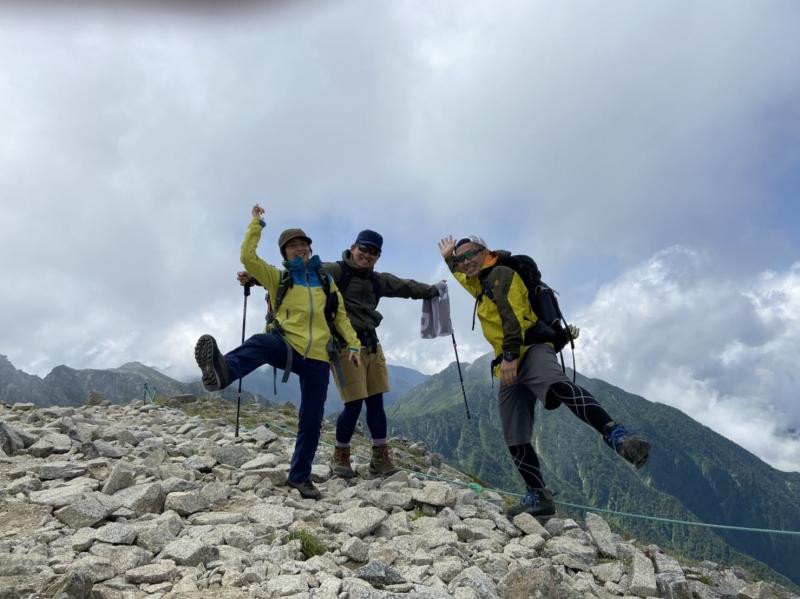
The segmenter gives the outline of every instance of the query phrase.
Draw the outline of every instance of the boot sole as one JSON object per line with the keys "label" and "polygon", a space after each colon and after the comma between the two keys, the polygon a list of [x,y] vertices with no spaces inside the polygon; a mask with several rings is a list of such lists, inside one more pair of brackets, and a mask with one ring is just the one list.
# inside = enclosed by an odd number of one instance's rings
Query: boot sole
{"label": "boot sole", "polygon": [[338,469],[336,467],[332,467],[333,473],[335,476],[346,479],[356,478],[356,472],[352,470]]}
{"label": "boot sole", "polygon": [[400,471],[398,468],[396,468],[392,470],[383,472],[383,471],[374,470],[371,466],[369,469],[369,473],[374,476],[389,476],[396,473]]}
{"label": "boot sole", "polygon": [[214,339],[209,335],[203,335],[198,340],[195,347],[195,359],[202,372],[202,382],[206,390],[211,391],[216,391],[221,389],[221,379],[214,366],[214,359],[218,349]]}
{"label": "boot sole", "polygon": [[647,462],[649,458],[650,443],[642,439],[633,439],[628,442],[628,446],[623,453],[623,457],[638,469],[642,468]]}

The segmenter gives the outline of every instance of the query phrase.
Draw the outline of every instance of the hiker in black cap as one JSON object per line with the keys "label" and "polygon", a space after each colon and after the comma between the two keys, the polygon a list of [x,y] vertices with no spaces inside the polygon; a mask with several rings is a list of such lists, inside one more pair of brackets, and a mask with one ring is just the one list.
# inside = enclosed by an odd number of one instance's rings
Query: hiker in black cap
{"label": "hiker in black cap", "polygon": [[563,404],[579,418],[594,428],[619,455],[639,468],[647,462],[650,447],[647,441],[614,422],[588,390],[575,384],[566,376],[558,362],[554,347],[577,337],[579,332],[576,327],[554,331],[547,342],[540,337],[543,323],[533,310],[528,287],[519,273],[506,264],[513,264],[509,252],[489,250],[484,240],[477,236],[462,237],[457,242],[451,235],[439,241],[439,249],[454,276],[468,292],[476,298],[476,310],[484,335],[495,351],[494,372],[500,379],[498,407],[504,438],[515,464],[527,487],[527,493],[519,504],[506,511],[509,518],[525,511],[541,519],[547,519],[555,513],[552,493],[545,487],[538,458],[531,443],[536,399],[548,409],[554,409]]}
{"label": "hiker in black cap", "polygon": [[336,372],[334,378],[345,408],[337,418],[336,441],[332,462],[334,473],[345,478],[356,476],[351,466],[350,445],[363,404],[366,408],[366,418],[372,441],[372,453],[369,472],[376,475],[388,475],[397,471],[391,457],[387,441],[387,422],[382,395],[389,391],[386,361],[376,331],[383,317],[376,309],[381,297],[427,299],[439,295],[436,287],[383,272],[375,272],[374,268],[381,255],[384,238],[376,232],[368,229],[360,232],[349,250],[342,251],[342,260],[322,265],[332,276],[343,296],[347,313],[361,343],[361,367],[357,369],[342,361],[343,382]]}
{"label": "hiker in black cap", "polygon": [[311,240],[301,229],[287,229],[281,233],[278,244],[284,260],[282,271],[259,258],[256,249],[265,223],[263,219],[264,210],[256,203],[241,249],[241,260],[246,269],[254,275],[276,300],[273,318],[266,333],[253,335],[240,346],[223,356],[212,336],[202,335],[195,346],[195,358],[202,372],[202,381],[208,391],[221,389],[266,363],[296,373],[300,378],[301,398],[297,436],[287,482],[305,498],[320,499],[320,493],[311,480],[311,466],[319,442],[330,371],[329,344],[337,333],[346,343],[342,353],[345,361],[360,365],[360,344],[345,312],[343,299],[328,275],[321,270],[319,257],[312,255]]}

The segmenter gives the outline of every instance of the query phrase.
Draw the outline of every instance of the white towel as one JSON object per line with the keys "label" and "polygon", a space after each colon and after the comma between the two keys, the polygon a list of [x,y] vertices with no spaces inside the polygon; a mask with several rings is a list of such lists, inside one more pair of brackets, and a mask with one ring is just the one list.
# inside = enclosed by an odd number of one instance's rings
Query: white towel
{"label": "white towel", "polygon": [[449,296],[447,286],[447,282],[443,280],[434,285],[439,292],[439,296],[423,300],[422,306],[421,325],[421,334],[422,338],[427,339],[451,335],[453,331],[450,314]]}

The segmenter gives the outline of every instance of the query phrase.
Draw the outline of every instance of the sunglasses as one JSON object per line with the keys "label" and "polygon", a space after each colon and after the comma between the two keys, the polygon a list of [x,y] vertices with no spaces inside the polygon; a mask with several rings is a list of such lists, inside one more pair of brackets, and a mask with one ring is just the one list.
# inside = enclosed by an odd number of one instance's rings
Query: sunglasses
{"label": "sunglasses", "polygon": [[474,249],[464,252],[463,254],[459,255],[453,257],[453,261],[456,263],[462,263],[472,259],[479,255],[483,250],[481,249]]}
{"label": "sunglasses", "polygon": [[357,245],[356,247],[360,252],[368,254],[372,256],[380,256],[381,252],[379,249],[373,246]]}

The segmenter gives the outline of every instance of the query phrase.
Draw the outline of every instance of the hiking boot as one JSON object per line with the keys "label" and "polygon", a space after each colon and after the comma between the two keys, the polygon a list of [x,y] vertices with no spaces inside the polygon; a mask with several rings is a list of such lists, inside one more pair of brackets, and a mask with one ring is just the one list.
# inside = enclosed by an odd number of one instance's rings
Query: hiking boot
{"label": "hiking boot", "polygon": [[356,475],[351,466],[350,453],[350,447],[337,447],[334,448],[334,452],[332,458],[331,465],[334,475],[347,479],[355,477]]}
{"label": "hiking boot", "polygon": [[555,507],[552,493],[547,489],[541,489],[537,490],[529,490],[527,494],[520,500],[520,503],[507,509],[505,513],[508,518],[512,519],[517,515],[523,513],[529,513],[542,523],[550,519],[555,513]]}
{"label": "hiking boot", "polygon": [[202,335],[198,340],[195,347],[195,359],[202,372],[202,382],[206,390],[211,391],[216,391],[226,387],[229,383],[229,376],[227,366],[223,357],[217,346],[215,339],[210,335]]}
{"label": "hiking boot", "polygon": [[288,486],[297,490],[303,498],[307,498],[317,500],[321,499],[321,494],[317,487],[309,480],[303,482],[297,483],[287,479]]}
{"label": "hiking boot", "polygon": [[369,466],[369,472],[374,475],[387,476],[398,472],[399,470],[393,463],[388,445],[383,445],[379,446],[373,446],[372,451],[372,457]]}
{"label": "hiking boot", "polygon": [[639,435],[633,433],[621,425],[611,422],[605,426],[603,437],[606,443],[615,450],[618,454],[637,468],[643,467],[647,462],[649,455],[650,443]]}

